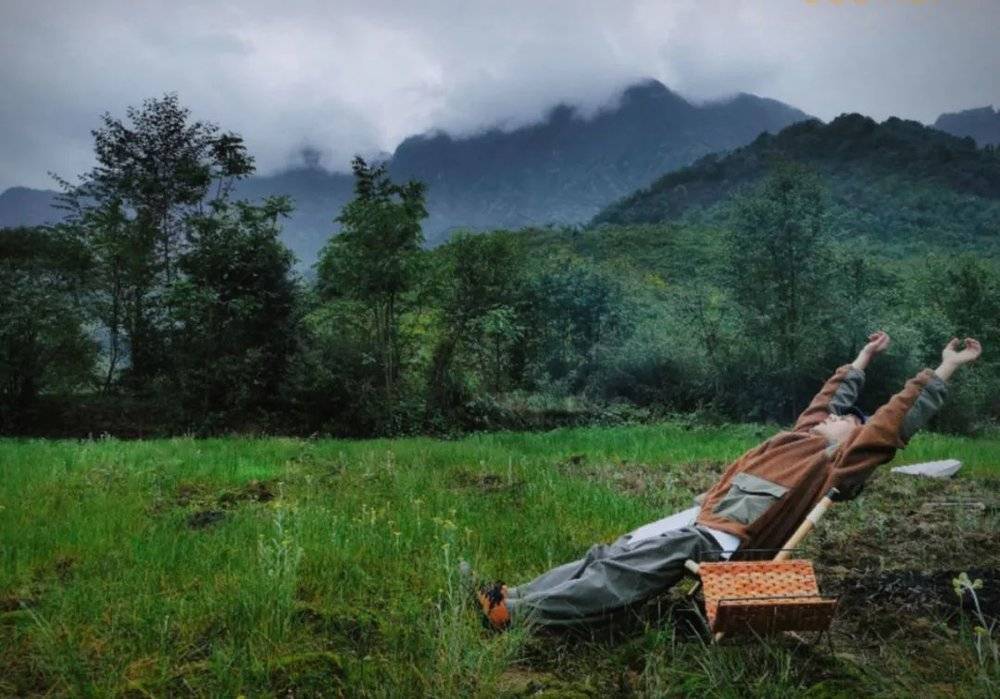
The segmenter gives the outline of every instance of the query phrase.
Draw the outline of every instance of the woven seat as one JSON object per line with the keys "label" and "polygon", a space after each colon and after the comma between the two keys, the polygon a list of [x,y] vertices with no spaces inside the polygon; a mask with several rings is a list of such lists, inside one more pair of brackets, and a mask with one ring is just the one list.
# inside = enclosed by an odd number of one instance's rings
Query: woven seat
{"label": "woven seat", "polygon": [[823,631],[830,627],[837,602],[837,598],[825,598],[820,595],[812,563],[806,560],[702,563],[698,568],[703,587],[706,614],[710,629],[715,633],[749,632],[763,634],[785,631]]}

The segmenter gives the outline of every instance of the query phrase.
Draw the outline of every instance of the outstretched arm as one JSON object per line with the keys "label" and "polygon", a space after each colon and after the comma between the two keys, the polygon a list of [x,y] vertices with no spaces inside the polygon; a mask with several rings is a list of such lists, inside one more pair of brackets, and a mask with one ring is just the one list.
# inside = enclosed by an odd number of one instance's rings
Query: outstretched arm
{"label": "outstretched arm", "polygon": [[885,350],[891,341],[887,333],[878,331],[869,336],[869,340],[852,363],[839,368],[813,399],[808,407],[799,417],[793,429],[795,431],[807,430],[825,420],[830,413],[842,414],[854,405],[863,386],[865,377],[864,370],[875,356]]}
{"label": "outstretched arm", "polygon": [[851,366],[856,369],[864,371],[872,359],[877,355],[885,351],[891,343],[891,339],[886,332],[879,330],[869,336],[868,342],[861,350]]}
{"label": "outstretched arm", "polygon": [[959,342],[958,338],[952,338],[942,351],[942,362],[934,372],[942,381],[948,381],[958,367],[976,360],[980,355],[982,350],[979,342],[972,338],[965,338],[963,342],[965,346],[961,351],[957,350]]}
{"label": "outstretched arm", "polygon": [[837,486],[846,497],[856,494],[875,467],[891,460],[896,450],[905,446],[916,432],[926,425],[943,404],[947,393],[946,382],[960,366],[974,361],[982,354],[979,342],[971,338],[965,338],[965,349],[957,350],[959,340],[955,338],[948,343],[942,353],[942,364],[935,370],[926,369],[908,381],[904,389],[878,410],[842,450],[834,466],[834,480],[828,485]]}

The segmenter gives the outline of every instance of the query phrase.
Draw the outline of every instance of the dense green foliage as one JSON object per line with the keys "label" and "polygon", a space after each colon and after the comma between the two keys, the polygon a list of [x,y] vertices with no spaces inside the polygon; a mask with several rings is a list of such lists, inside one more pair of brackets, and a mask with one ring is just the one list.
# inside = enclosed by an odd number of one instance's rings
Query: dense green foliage
{"label": "dense green foliage", "polygon": [[193,121],[174,95],[129,108],[125,122],[106,114],[94,135],[97,165],[74,186],[66,182],[62,201],[69,214],[66,222],[52,228],[3,232],[4,280],[12,289],[0,311],[8,354],[5,358],[4,429],[8,431],[70,430],[85,433],[110,429],[113,425],[66,408],[82,399],[120,407],[120,418],[143,429],[174,431],[222,429],[233,424],[268,425],[285,383],[289,358],[295,348],[296,284],[291,272],[294,258],[279,240],[279,218],[291,211],[287,200],[273,197],[258,205],[229,201],[232,184],[253,171],[253,162],[238,135],[220,132],[216,125]]}
{"label": "dense green foliage", "polygon": [[44,390],[74,391],[86,387],[91,377],[97,353],[95,344],[87,335],[83,326],[83,307],[80,296],[89,262],[86,249],[78,239],[60,232],[49,233],[31,229],[9,229],[0,234],[0,430],[13,433],[25,428],[24,419],[34,408],[40,392]]}
{"label": "dense green foliage", "polygon": [[317,291],[321,300],[334,303],[342,300],[353,304],[373,352],[373,361],[379,372],[376,382],[381,386],[380,402],[384,413],[391,415],[396,411],[402,364],[405,360],[400,335],[400,321],[406,310],[407,296],[417,284],[422,241],[421,220],[426,217],[423,185],[415,181],[400,186],[391,182],[383,166],[371,167],[359,156],[352,163],[356,182],[356,196],[343,210],[337,220],[342,226],[341,233],[331,239],[322,252],[317,267]]}
{"label": "dense green foliage", "polygon": [[[563,696],[921,696],[932,685],[939,693],[990,697],[1000,686],[1000,669],[988,655],[978,660],[970,610],[962,614],[949,582],[962,570],[987,579],[982,602],[995,611],[1000,550],[995,547],[1000,441],[919,434],[899,460],[958,457],[967,467],[953,483],[878,474],[862,498],[834,507],[807,548],[826,593],[843,593],[834,628],[834,651],[781,637],[764,642],[745,638],[715,647],[683,630],[685,584],[641,612],[638,623],[619,623],[616,636],[601,628],[593,637],[484,633],[456,567],[462,557],[485,577],[518,583],[672,509],[686,507],[729,460],[771,433],[754,425],[709,428],[669,422],[648,427],[558,430],[541,434],[492,433],[455,441],[420,439],[345,441],[276,439],[0,441],[0,694],[14,696],[206,696],[511,697],[536,695]],[[927,568],[942,574],[936,586],[915,588],[891,582]]]}
{"label": "dense green foliage", "polygon": [[101,298],[102,322],[111,336],[112,354],[109,376],[117,369],[119,336],[128,344],[128,379],[135,387],[146,386],[171,372],[171,323],[167,289],[179,278],[177,267],[185,251],[192,218],[200,216],[207,200],[223,201],[234,180],[253,172],[253,159],[247,154],[241,138],[231,133],[219,134],[217,126],[190,120],[190,114],[172,94],[146,101],[141,108],[128,108],[126,123],[105,113],[102,127],[93,131],[97,164],[76,186],[64,182],[63,203],[71,214],[66,225],[83,237],[94,251],[94,292]]}
{"label": "dense green foliage", "polygon": [[690,166],[667,174],[649,186],[605,209],[595,219],[596,223],[627,224],[675,221],[724,223],[729,220],[731,195],[762,180],[778,162],[803,163],[818,173],[829,193],[829,231],[837,239],[866,236],[903,254],[926,247],[927,242],[996,251],[997,222],[1000,218],[1000,157],[992,147],[978,149],[972,138],[958,138],[913,122],[891,118],[880,124],[858,114],[840,116],[828,124],[813,120],[791,125],[776,135],[763,134],[752,143],[725,155],[711,154]]}
{"label": "dense green foliage", "polygon": [[[330,237],[310,280],[296,279],[291,255],[278,238],[291,202],[276,197],[254,205],[230,199],[232,185],[254,167],[238,136],[196,121],[169,95],[129,111],[128,125],[107,115],[94,136],[99,165],[66,193],[71,222],[51,229],[6,231],[4,281],[12,291],[4,307],[3,429],[16,434],[212,434],[231,430],[363,436],[647,420],[673,413],[696,413],[706,420],[791,420],[835,367],[851,360],[870,331],[884,327],[897,342],[870,372],[862,406],[873,411],[921,367],[936,366],[942,345],[952,336],[978,336],[986,349],[981,362],[959,375],[936,428],[968,433],[1000,418],[1000,269],[992,256],[995,222],[980,222],[1000,200],[1000,172],[994,152],[908,122],[845,116],[826,126],[811,121],[673,174],[614,210],[675,218],[671,222],[456,235],[432,251],[422,247],[426,189],[420,182],[395,183],[384,166],[354,161],[355,196],[335,218],[343,231]],[[864,205],[900,224],[900,197],[935,212],[921,227],[952,211],[954,234],[917,240],[898,226],[872,232],[843,196],[866,182]],[[966,197],[965,209],[947,197]]]}
{"label": "dense green foliage", "polygon": [[187,414],[200,426],[213,418],[223,426],[235,416],[251,422],[256,418],[266,425],[268,409],[273,411],[286,378],[289,359],[294,349],[296,288],[290,273],[294,258],[278,238],[278,217],[288,212],[288,202],[277,198],[257,207],[246,204],[213,203],[211,215],[194,218],[189,238],[190,248],[178,260],[182,277],[170,286],[168,303],[173,326],[175,380]]}

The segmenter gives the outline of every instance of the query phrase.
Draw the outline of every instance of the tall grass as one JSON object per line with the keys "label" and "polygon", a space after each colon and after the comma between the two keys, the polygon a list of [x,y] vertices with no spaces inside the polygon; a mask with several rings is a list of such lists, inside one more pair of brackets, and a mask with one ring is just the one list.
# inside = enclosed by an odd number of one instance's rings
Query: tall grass
{"label": "tall grass", "polygon": [[[460,557],[472,562],[485,579],[523,580],[688,501],[696,490],[689,477],[692,470],[709,480],[729,461],[773,431],[763,426],[701,427],[677,423],[658,426],[576,429],[530,434],[485,434],[451,442],[423,439],[352,441],[249,439],[63,442],[0,440],[0,694],[52,693],[76,696],[294,694],[390,696],[494,696],[504,691],[511,667],[522,667],[538,642],[518,633],[493,636],[482,631],[456,567]],[[731,649],[716,662],[716,651],[658,641],[655,632],[642,655],[647,669],[632,689],[668,693],[689,686],[713,692],[720,678],[748,658]],[[957,456],[970,466],[962,477],[1000,476],[1000,439],[969,440],[921,434],[899,461]],[[641,467],[641,474],[655,474],[660,487],[637,497],[617,487],[606,475]],[[788,672],[782,655],[757,680],[761,688],[801,687],[802,675]],[[598,654],[585,683],[598,681]]]}

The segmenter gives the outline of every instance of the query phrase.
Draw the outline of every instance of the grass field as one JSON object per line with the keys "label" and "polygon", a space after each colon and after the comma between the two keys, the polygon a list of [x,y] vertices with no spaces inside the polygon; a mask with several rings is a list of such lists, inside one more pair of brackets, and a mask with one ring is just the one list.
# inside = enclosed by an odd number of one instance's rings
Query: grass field
{"label": "grass field", "polygon": [[843,596],[830,646],[802,644],[794,639],[733,640],[713,647],[681,621],[692,618],[680,588],[613,627],[581,635],[487,634],[481,627],[457,574],[457,561],[467,558],[484,577],[520,582],[644,522],[685,506],[719,474],[724,464],[771,433],[761,426],[703,427],[676,423],[657,426],[575,429],[526,434],[489,434],[456,441],[421,439],[346,441],[263,439],[56,442],[0,440],[0,696],[49,695],[89,696],[664,696],[692,694],[726,696],[988,696],[1000,693],[1000,668],[994,655],[1000,628],[980,631],[970,596],[958,597],[951,580],[967,569],[985,585],[976,592],[987,623],[1000,611],[1000,438],[964,439],[919,434],[897,463],[956,457],[967,467],[948,483],[880,473],[860,498],[834,509],[807,547],[826,589]]}

